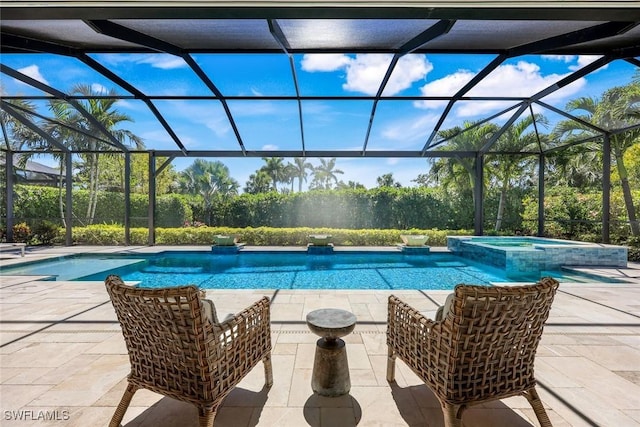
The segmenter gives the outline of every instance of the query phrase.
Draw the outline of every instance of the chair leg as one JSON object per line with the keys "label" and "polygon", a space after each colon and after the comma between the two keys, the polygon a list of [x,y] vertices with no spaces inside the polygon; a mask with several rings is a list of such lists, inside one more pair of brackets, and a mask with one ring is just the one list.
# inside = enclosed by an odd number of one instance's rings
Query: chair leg
{"label": "chair leg", "polygon": [[270,355],[266,355],[263,359],[265,375],[265,383],[266,387],[271,387],[273,384],[273,378],[272,363]]}
{"label": "chair leg", "polygon": [[214,420],[216,415],[217,407],[215,408],[199,408],[199,427],[213,427]]}
{"label": "chair leg", "polygon": [[138,389],[138,387],[130,383],[129,383],[118,405],[109,425],[109,427],[119,427],[122,420],[131,401],[133,396]]}
{"label": "chair leg", "polygon": [[387,371],[387,382],[391,382],[395,381],[395,362],[396,358],[395,353],[389,346],[388,350]]}
{"label": "chair leg", "polygon": [[537,418],[539,422],[541,427],[552,427],[552,425],[545,410],[541,400],[535,388],[532,388],[527,391],[523,393],[531,405]]}
{"label": "chair leg", "polygon": [[442,406],[444,418],[444,427],[462,427],[462,417],[463,407],[460,405],[456,405],[445,403]]}

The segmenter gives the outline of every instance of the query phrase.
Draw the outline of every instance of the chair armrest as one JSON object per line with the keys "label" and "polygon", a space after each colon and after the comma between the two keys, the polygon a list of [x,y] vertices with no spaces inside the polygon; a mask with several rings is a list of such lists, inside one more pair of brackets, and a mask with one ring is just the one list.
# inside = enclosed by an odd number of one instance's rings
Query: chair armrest
{"label": "chair armrest", "polygon": [[212,324],[213,336],[213,351],[209,352],[210,362],[214,367],[214,374],[220,376],[225,384],[231,383],[236,384],[259,362],[269,355],[271,350],[270,303],[268,297],[264,297],[222,323]]}
{"label": "chair armrest", "polygon": [[387,343],[391,352],[405,362],[424,382],[431,383],[427,377],[431,375],[439,376],[439,372],[442,368],[443,349],[448,351],[450,345],[442,345],[450,342],[450,335],[443,326],[443,321],[432,321],[393,295],[390,295],[388,306],[388,318]]}
{"label": "chair armrest", "polygon": [[389,296],[388,313],[388,319],[387,340],[389,341],[390,337],[400,337],[407,334],[414,336],[423,336],[430,333],[432,328],[438,323],[428,318],[416,310],[393,295]]}

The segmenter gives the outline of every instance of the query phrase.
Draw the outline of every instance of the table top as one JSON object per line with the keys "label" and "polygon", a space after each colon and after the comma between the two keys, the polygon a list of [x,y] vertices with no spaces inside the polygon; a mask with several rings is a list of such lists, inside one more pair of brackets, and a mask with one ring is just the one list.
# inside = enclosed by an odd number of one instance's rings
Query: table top
{"label": "table top", "polygon": [[[333,335],[338,337],[343,336],[351,332],[356,323],[356,316],[352,313],[345,310],[329,308],[315,310],[307,314],[306,321],[311,330],[320,335],[329,336]],[[328,332],[326,335],[318,332]]]}

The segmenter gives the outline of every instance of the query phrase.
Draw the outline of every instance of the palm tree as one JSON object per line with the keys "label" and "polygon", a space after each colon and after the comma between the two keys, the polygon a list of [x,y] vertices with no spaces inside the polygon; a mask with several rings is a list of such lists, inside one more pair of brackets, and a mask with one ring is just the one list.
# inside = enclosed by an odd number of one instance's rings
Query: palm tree
{"label": "palm tree", "polygon": [[223,195],[229,195],[237,193],[239,185],[230,175],[228,167],[219,161],[208,161],[200,159],[196,159],[191,165],[181,172],[180,177],[180,187],[183,193],[202,194],[210,194],[217,193]]}
{"label": "palm tree", "polygon": [[[47,142],[22,123],[6,112],[0,108],[0,117],[7,133],[7,135],[2,134],[8,138],[5,141],[8,149],[14,151],[23,149],[25,146],[31,149],[40,149],[47,145]],[[28,113],[31,112],[36,113],[36,107],[32,102],[24,100],[7,100],[7,102],[18,107],[18,108],[27,119],[33,120],[35,116]]]}
{"label": "palm tree", "polygon": [[320,189],[330,189],[332,180],[334,184],[338,184],[338,179],[336,175],[345,173],[339,169],[335,169],[336,158],[332,158],[328,160],[320,159],[320,165],[316,166],[312,172],[313,178],[312,187]]}
{"label": "palm tree", "polygon": [[193,164],[184,170],[181,174],[181,187],[184,192],[194,194],[200,195],[204,202],[204,206],[207,217],[207,223],[211,224],[211,211],[215,202],[221,199],[238,193],[239,184],[236,180],[230,177],[230,172],[227,166],[219,161],[207,161],[200,159],[196,159]]}
{"label": "palm tree", "polygon": [[388,173],[383,175],[376,178],[378,187],[387,187],[400,188],[403,186],[393,178],[393,173]]}
{"label": "palm tree", "polygon": [[557,152],[553,156],[549,156],[548,166],[553,172],[552,176],[556,185],[567,186],[573,187],[585,191],[600,188],[602,177],[602,152],[597,148],[597,143],[590,142],[584,144],[576,145]]}
{"label": "palm tree", "polygon": [[[113,88],[106,93],[94,91],[90,85],[78,84],[72,88],[71,95],[80,95],[91,99],[77,101],[117,140],[124,145],[134,146],[138,149],[143,149],[144,145],[141,139],[130,131],[117,128],[122,122],[133,121],[129,116],[122,113],[115,109],[117,92]],[[89,201],[86,216],[89,223],[93,222],[97,205],[97,195],[100,181],[99,150],[107,150],[111,149],[106,143],[81,133],[58,128],[59,133],[68,145],[78,150],[86,150],[86,153],[79,154],[83,161],[79,172],[85,176],[89,193]],[[50,102],[50,108],[59,120],[77,128],[85,130],[88,134],[103,136],[102,130],[98,128],[70,104],[62,100],[55,100]]]}
{"label": "palm tree", "polygon": [[244,192],[250,194],[266,193],[270,191],[271,187],[271,177],[263,170],[258,170],[255,174],[251,174],[248,181],[246,183],[244,188]]}
{"label": "palm tree", "polygon": [[291,186],[289,190],[288,188],[286,191],[292,193],[294,192],[294,185],[296,177],[295,167],[291,163],[287,163],[284,168],[283,175],[281,182],[292,185]]}
{"label": "palm tree", "polygon": [[[431,160],[431,167],[428,173],[426,182],[434,182],[442,186],[446,189],[452,187],[461,191],[470,191],[475,205],[475,193],[473,190],[475,183],[475,158],[463,157],[443,157],[443,158]],[[477,126],[475,122],[464,122],[462,129],[457,126],[451,129],[443,130],[438,133],[441,138],[448,139],[448,143],[440,150],[447,151],[476,151],[480,149],[493,134],[500,129],[496,124],[488,123]]]}
{"label": "palm tree", "polygon": [[366,189],[366,187],[362,184],[358,182],[350,180],[346,183],[342,180],[337,183],[336,188],[339,189]]}
{"label": "palm tree", "polygon": [[273,191],[277,191],[277,182],[283,182],[284,178],[285,170],[285,166],[283,162],[283,158],[279,157],[272,157],[268,158],[262,158],[266,163],[261,169],[265,171],[271,178]]}
{"label": "palm tree", "polygon": [[[10,152],[20,150],[26,147],[32,150],[38,150],[47,146],[49,142],[44,140],[41,136],[37,134],[3,110],[0,110],[1,119],[5,126],[6,134],[4,135],[7,139],[5,142]],[[24,116],[31,121],[35,121],[35,117],[28,112],[36,112],[36,107],[33,103],[23,100],[6,101],[18,107],[22,111]],[[62,223],[66,227],[64,211],[63,184],[63,177],[61,172],[58,181],[58,195],[60,216]],[[44,131],[50,133],[53,137],[63,140],[59,132],[65,129],[60,127],[55,128],[44,124],[42,127]],[[58,151],[51,151],[53,158],[57,160],[60,166],[59,171],[64,170],[64,154]],[[19,166],[23,167],[31,157],[38,154],[37,152],[30,152],[21,154]]]}
{"label": "palm tree", "polygon": [[[622,129],[637,123],[640,116],[640,82],[635,81],[627,85],[611,88],[605,92],[600,99],[584,97],[573,100],[568,103],[566,109],[570,111],[579,111],[583,113],[578,117],[599,127],[608,130]],[[623,133],[614,134],[610,136],[611,151],[620,181],[632,235],[640,236],[640,225],[636,219],[635,208],[628,177],[628,172],[624,160],[624,154],[633,144],[637,144],[640,138],[640,129],[636,128]],[[578,122],[572,121],[564,121],[559,123],[554,132],[558,137],[563,138],[568,142],[590,136],[594,132]]]}
{"label": "palm tree", "polygon": [[307,159],[303,157],[295,157],[293,163],[289,163],[293,176],[298,179],[298,191],[301,192],[302,188],[303,181],[306,182],[308,175],[307,170],[313,171],[313,165],[305,160]]}
{"label": "palm tree", "polygon": [[[522,157],[511,155],[504,155],[498,154],[492,156],[487,166],[500,189],[500,195],[495,225],[495,230],[498,231],[501,229],[506,203],[507,194],[513,185],[513,181],[519,177],[528,176],[528,174],[523,174],[523,170],[535,164],[536,159],[531,157]],[[533,116],[527,116],[509,127],[501,136],[496,143],[496,151],[516,152],[525,151],[539,151],[537,135],[533,129],[527,132],[527,129],[531,129],[531,125],[535,122],[546,126],[547,120],[542,116],[537,114]]]}

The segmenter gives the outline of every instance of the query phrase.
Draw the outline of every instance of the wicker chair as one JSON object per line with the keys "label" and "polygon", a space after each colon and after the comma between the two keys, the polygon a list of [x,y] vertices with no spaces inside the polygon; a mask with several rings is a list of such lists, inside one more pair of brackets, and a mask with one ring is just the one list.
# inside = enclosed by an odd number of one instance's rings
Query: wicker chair
{"label": "wicker chair", "polygon": [[441,403],[446,427],[462,427],[462,413],[468,406],[517,395],[525,395],[532,407],[542,427],[552,426],[535,389],[534,366],[535,353],[559,283],[551,278],[542,278],[538,284],[527,286],[499,286],[491,287],[467,285],[457,285],[450,301],[450,309],[435,321],[428,319],[393,295],[389,296],[387,341],[388,349],[387,381],[393,382],[395,378],[395,357],[400,358],[429,386]]}
{"label": "wicker chair", "polygon": [[267,387],[272,385],[270,314],[269,299],[265,297],[231,318],[219,323],[214,311],[207,312],[207,305],[200,291],[195,286],[155,289],[143,289],[126,286],[118,276],[112,275],[105,279],[106,286],[120,323],[129,354],[131,369],[128,379],[128,385],[111,421],[110,427],[119,426],[135,392],[142,388],[195,405],[199,410],[199,427],[211,427],[218,407],[226,396],[259,361],[263,360]]}

